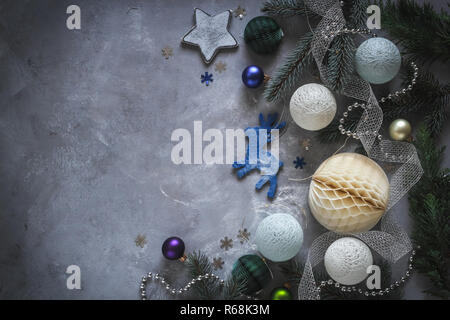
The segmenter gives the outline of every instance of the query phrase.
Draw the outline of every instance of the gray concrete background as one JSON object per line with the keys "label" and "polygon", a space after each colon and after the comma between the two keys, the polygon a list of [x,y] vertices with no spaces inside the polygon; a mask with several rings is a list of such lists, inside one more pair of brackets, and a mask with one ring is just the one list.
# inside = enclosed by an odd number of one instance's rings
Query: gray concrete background
{"label": "gray concrete background", "polygon": [[[283,105],[267,105],[261,97],[262,90],[246,90],[240,79],[242,70],[249,64],[260,64],[269,75],[308,27],[304,18],[279,20],[286,35],[279,50],[270,56],[259,56],[249,51],[242,39],[246,22],[260,14],[261,1],[155,1],[119,0],[109,1],[3,0],[0,4],[0,201],[0,299],[137,299],[139,278],[147,271],[158,271],[178,286],[186,282],[185,271],[181,263],[165,261],[159,248],[166,237],[176,234],[185,240],[188,251],[203,250],[212,258],[220,257],[226,262],[219,274],[227,275],[235,259],[253,249],[250,243],[241,245],[236,236],[242,225],[253,234],[265,211],[273,210],[266,198],[266,189],[259,193],[253,188],[260,175],[255,173],[239,182],[228,165],[174,165],[170,159],[172,131],[177,128],[193,129],[193,120],[203,120],[203,128],[244,128],[249,125],[256,125],[259,112],[282,109]],[[324,231],[310,215],[306,201],[308,183],[288,182],[289,177],[308,177],[339,145],[319,145],[315,134],[291,125],[281,141],[281,159],[286,163],[279,176],[279,202],[301,220],[305,233],[305,241],[301,254],[302,258],[315,237]],[[243,20],[233,18],[230,29],[240,44],[239,48],[221,52],[214,60],[226,62],[227,70],[220,74],[214,71],[214,64],[204,65],[197,50],[180,46],[181,37],[193,26],[193,8],[198,7],[213,15],[228,9],[234,9],[239,5],[244,6],[248,13]],[[415,273],[404,289],[404,299],[424,299],[428,282]],[[66,27],[66,7],[71,4],[80,5],[82,13],[82,31],[69,31]],[[82,290],[67,290],[65,269],[72,264],[81,266]],[[403,226],[410,230],[407,202],[404,198],[394,209]],[[219,240],[226,236],[234,239],[234,247],[228,251],[221,250]],[[200,83],[200,75],[206,71],[214,74],[214,82],[208,87]],[[296,156],[304,156],[307,163],[305,170],[294,169],[292,162]],[[448,66],[433,66],[441,78],[448,81]],[[311,138],[313,146],[308,153],[299,145],[302,138]],[[133,243],[138,234],[146,235],[147,243],[143,249]],[[158,288],[148,288],[152,298],[169,298]],[[171,46],[175,53],[166,61],[161,54],[161,48]],[[449,142],[450,132],[447,126],[441,137],[441,144]],[[406,265],[402,260],[395,268],[400,272]],[[283,281],[276,277],[271,286],[280,285]],[[339,98],[339,111],[346,105]],[[387,92],[389,88],[378,88],[376,92]],[[447,154],[444,165],[450,166]],[[443,5],[446,1],[433,1]],[[295,205],[296,201],[305,211]]]}

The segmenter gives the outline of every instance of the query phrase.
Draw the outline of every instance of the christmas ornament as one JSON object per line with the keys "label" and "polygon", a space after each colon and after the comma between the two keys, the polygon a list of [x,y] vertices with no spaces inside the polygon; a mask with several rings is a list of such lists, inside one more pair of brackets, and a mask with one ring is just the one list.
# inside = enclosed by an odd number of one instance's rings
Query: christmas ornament
{"label": "christmas ornament", "polygon": [[309,193],[309,204],[312,214],[320,224],[331,231],[343,233],[357,233],[370,230],[379,220],[386,210],[389,198],[389,182],[386,175],[379,165],[369,158],[355,153],[342,153],[330,157],[321,164],[312,177]]}
{"label": "christmas ornament", "polygon": [[245,228],[244,229],[240,229],[237,236],[240,240],[240,243],[243,244],[243,243],[248,241],[250,236],[250,232]]}
{"label": "christmas ornament", "polygon": [[169,57],[173,55],[173,49],[170,47],[166,47],[161,50],[162,54],[163,55],[165,59],[169,59]]}
{"label": "christmas ornament", "polygon": [[410,137],[412,129],[410,123],[406,120],[402,119],[398,119],[396,120],[395,120],[390,124],[389,129],[390,137],[394,140],[401,141],[406,140]]}
{"label": "christmas ornament", "polygon": [[361,78],[373,84],[383,84],[393,79],[397,74],[401,65],[401,57],[398,48],[390,41],[384,38],[377,37],[375,38],[371,38],[363,42],[357,49],[355,59],[356,69]]}
{"label": "christmas ornament", "polygon": [[183,241],[183,240],[178,237],[171,237],[167,239],[163,242],[162,248],[162,252],[165,258],[169,259],[170,260],[175,260],[180,259],[184,260],[185,256],[184,254],[185,250],[185,245]]}
{"label": "christmas ornament", "polygon": [[324,257],[324,263],[326,270],[330,277],[340,284],[349,285],[354,285],[359,283],[367,277],[367,267],[373,264],[373,258],[370,249],[365,243],[358,239],[350,237],[345,237],[337,240],[330,245],[327,250]]}
{"label": "christmas ornament", "polygon": [[[245,133],[248,137],[250,131],[254,139],[250,139],[246,149],[246,155],[244,163],[240,162],[236,162],[233,164],[233,168],[238,169],[236,173],[238,178],[242,178],[252,171],[256,169],[260,171],[262,178],[256,183],[255,188],[259,191],[268,181],[270,185],[267,195],[270,198],[274,198],[277,186],[277,175],[279,171],[279,168],[283,166],[283,162],[279,160],[269,152],[264,149],[267,143],[270,143],[272,138],[272,130],[278,130],[284,128],[287,122],[276,123],[277,115],[276,113],[268,115],[267,120],[265,120],[261,112],[259,118],[260,126],[246,128]],[[260,146],[260,140],[264,140],[259,138],[260,129],[265,129],[267,133],[267,141]],[[250,147],[253,155],[256,155],[257,159],[253,159],[256,163],[250,160]],[[259,158],[263,156],[263,160]]]}
{"label": "christmas ornament", "polygon": [[299,251],[303,242],[303,231],[297,220],[292,216],[288,214],[272,214],[261,221],[256,231],[255,238],[255,243],[260,253],[269,260],[276,262],[286,261],[294,257]]}
{"label": "christmas ornament", "polygon": [[306,162],[305,162],[303,157],[301,158],[297,156],[296,158],[297,159],[293,161],[294,164],[296,169],[300,167],[302,170],[303,168],[303,166],[306,165]]}
{"label": "christmas ornament", "polygon": [[322,85],[314,83],[301,86],[297,89],[292,96],[290,102],[290,112],[293,119],[297,125],[304,129],[314,131],[322,129],[329,125],[335,115],[337,107],[335,99],[331,91]]}
{"label": "christmas ornament", "polygon": [[254,52],[261,54],[266,54],[275,51],[278,47],[284,35],[282,30],[275,20],[273,18],[265,16],[259,16],[252,19],[247,25],[244,32],[244,40],[250,47]]}
{"label": "christmas ornament", "polygon": [[251,65],[247,67],[243,70],[242,76],[242,80],[245,86],[249,88],[256,88],[260,86],[264,81],[265,77],[264,72],[261,68],[255,65]]}
{"label": "christmas ornament", "polygon": [[246,14],[246,10],[239,5],[234,11],[235,16],[236,18],[238,17],[241,21]]}
{"label": "christmas ornament", "polygon": [[279,288],[275,288],[271,293],[271,299],[274,300],[292,300],[292,294],[287,288],[281,287]]}
{"label": "christmas ornament", "polygon": [[224,264],[224,262],[221,257],[217,257],[219,258],[213,258],[213,265],[215,270],[222,269]]}
{"label": "christmas ornament", "polygon": [[229,237],[225,237],[225,238],[220,240],[221,245],[220,246],[221,249],[225,249],[225,251],[228,251],[228,249],[233,247],[233,240],[228,238]]}
{"label": "christmas ornament", "polygon": [[213,82],[213,74],[210,74],[207,72],[206,71],[204,75],[201,75],[201,83],[205,83],[207,87],[208,85],[209,87],[209,83],[212,82]]}
{"label": "christmas ornament", "polygon": [[223,73],[221,72],[226,71],[226,65],[227,67],[226,63],[222,62],[223,61],[218,61],[215,65],[215,71],[220,72],[218,73]]}
{"label": "christmas ornament", "polygon": [[182,39],[182,43],[199,47],[201,51],[202,57],[205,63],[208,64],[212,61],[219,50],[226,48],[234,48],[238,46],[238,43],[234,37],[229,33],[228,29],[231,18],[231,11],[226,11],[215,16],[211,16],[200,9],[196,8],[194,12],[196,24]]}
{"label": "christmas ornament", "polygon": [[144,235],[139,234],[136,238],[135,241],[136,246],[138,246],[142,248],[144,248],[145,244],[147,243],[146,236]]}
{"label": "christmas ornament", "polygon": [[238,282],[242,282],[246,284],[245,294],[253,294],[259,291],[266,286],[271,279],[271,274],[267,266],[264,262],[259,256],[255,255],[244,255],[238,259],[235,263],[233,267],[232,274],[236,278]]}

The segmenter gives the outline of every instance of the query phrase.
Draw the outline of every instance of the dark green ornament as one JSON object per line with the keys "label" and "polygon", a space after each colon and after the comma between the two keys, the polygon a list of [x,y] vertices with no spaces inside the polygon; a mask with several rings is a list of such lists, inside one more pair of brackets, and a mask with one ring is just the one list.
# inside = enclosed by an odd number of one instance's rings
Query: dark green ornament
{"label": "dark green ornament", "polygon": [[238,259],[235,263],[233,267],[232,274],[238,282],[246,283],[246,289],[244,293],[248,295],[254,294],[259,291],[270,282],[271,278],[271,274],[267,266],[263,260],[259,256],[255,255],[244,255]]}
{"label": "dark green ornament", "polygon": [[276,288],[272,291],[271,295],[271,299],[274,300],[292,300],[292,295],[290,291],[286,288],[282,287],[278,288]]}
{"label": "dark green ornament", "polygon": [[275,51],[278,47],[284,35],[282,30],[275,20],[269,17],[263,16],[259,16],[252,19],[247,25],[244,32],[244,37],[245,41],[256,53],[265,54]]}

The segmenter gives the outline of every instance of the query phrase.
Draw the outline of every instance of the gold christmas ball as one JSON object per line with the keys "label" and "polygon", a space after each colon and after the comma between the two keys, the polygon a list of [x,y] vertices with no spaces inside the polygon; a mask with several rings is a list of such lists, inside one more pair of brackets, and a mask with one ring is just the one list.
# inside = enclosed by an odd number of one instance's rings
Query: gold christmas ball
{"label": "gold christmas ball", "polygon": [[390,136],[393,140],[402,141],[407,139],[410,137],[412,130],[410,123],[407,120],[403,119],[398,119],[393,121],[390,125],[389,130]]}
{"label": "gold christmas ball", "polygon": [[389,198],[389,182],[387,176],[378,164],[366,156],[354,153],[340,153],[329,158],[322,163],[313,175],[310,187],[308,201],[312,214],[319,223],[329,230],[340,233],[358,233],[370,230],[376,225],[386,210]]}

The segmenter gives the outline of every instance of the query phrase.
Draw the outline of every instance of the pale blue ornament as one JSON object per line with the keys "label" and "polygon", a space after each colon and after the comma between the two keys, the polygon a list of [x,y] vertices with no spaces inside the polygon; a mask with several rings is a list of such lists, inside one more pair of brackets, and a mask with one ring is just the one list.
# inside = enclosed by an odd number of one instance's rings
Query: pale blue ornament
{"label": "pale blue ornament", "polygon": [[401,56],[399,51],[395,44],[384,38],[380,38],[372,38],[365,41],[357,48],[355,59],[356,69],[361,78],[373,84],[383,84],[393,79],[397,74],[401,66]]}
{"label": "pale blue ornament", "polygon": [[259,252],[266,258],[275,262],[280,262],[289,260],[295,256],[301,248],[303,241],[303,231],[298,221],[292,216],[288,214],[272,214],[261,221],[256,231],[255,238],[255,243]]}

